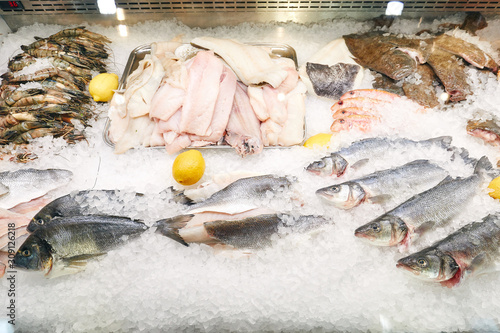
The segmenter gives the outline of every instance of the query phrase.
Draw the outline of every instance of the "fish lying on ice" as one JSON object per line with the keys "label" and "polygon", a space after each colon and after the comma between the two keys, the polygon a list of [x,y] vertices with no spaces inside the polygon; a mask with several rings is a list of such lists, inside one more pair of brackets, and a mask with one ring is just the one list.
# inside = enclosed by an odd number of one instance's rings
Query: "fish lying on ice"
{"label": "fish lying on ice", "polygon": [[421,235],[445,224],[460,213],[478,192],[483,181],[488,176],[487,172],[493,167],[486,157],[482,157],[477,163],[473,175],[468,177],[452,179],[448,177],[439,184],[428,190],[414,196],[388,212],[355,230],[355,236],[374,245],[383,246],[389,246],[400,245],[409,246],[412,238]]}
{"label": "fish lying on ice", "polygon": [[384,202],[391,199],[393,195],[397,193],[399,199],[401,197],[401,193],[408,192],[415,194],[428,189],[436,185],[448,175],[446,171],[437,165],[425,160],[417,160],[398,167],[375,172],[360,178],[334,185],[322,188],[316,191],[317,195],[338,208],[349,209],[354,207],[366,201],[375,203]]}
{"label": "fish lying on ice", "polygon": [[388,151],[396,151],[400,149],[407,150],[415,149],[420,147],[425,148],[434,146],[441,147],[445,150],[449,148],[452,138],[444,136],[421,141],[415,141],[403,138],[391,139],[379,137],[369,138],[357,141],[346,147],[334,152],[318,161],[313,162],[306,167],[306,170],[312,173],[324,176],[335,176],[339,177],[345,173],[348,167],[354,167],[365,163],[371,159],[383,157]]}
{"label": "fish lying on ice", "polygon": [[473,136],[480,138],[486,142],[496,146],[500,145],[500,127],[496,119],[492,118],[487,120],[469,120],[466,127],[467,133]]}
{"label": "fish lying on ice", "polygon": [[498,265],[500,257],[500,215],[497,213],[486,217],[480,222],[474,222],[465,226],[429,247],[398,260],[397,267],[412,273],[415,277],[432,282],[438,282],[445,286],[450,287],[455,286],[469,276],[476,275],[493,271],[498,271]]}
{"label": "fish lying on ice", "polygon": [[139,236],[148,228],[144,223],[124,217],[91,215],[87,216],[79,216],[55,218],[44,228],[40,228],[32,233],[21,246],[14,257],[14,267],[32,270],[42,270],[48,278],[75,273],[84,269],[86,264],[87,260],[104,254],[131,239]]}
{"label": "fish lying on ice", "polygon": [[285,228],[293,232],[305,232],[312,229],[329,223],[329,221],[323,217],[319,216],[300,216],[296,219],[290,215],[282,214],[264,214],[240,218],[233,216],[230,220],[226,219],[214,219],[196,222],[196,223],[191,222],[196,215],[191,214],[189,215],[182,215],[171,218],[161,220],[156,222],[157,232],[169,237],[186,246],[190,243],[202,243],[212,245],[220,244],[229,246],[240,249],[257,249],[272,245],[272,241],[271,237],[279,233],[280,228]]}
{"label": "fish lying on ice", "polygon": [[244,212],[258,207],[258,200],[266,199],[269,193],[276,193],[288,189],[293,183],[286,177],[280,177],[273,175],[263,175],[238,179],[221,190],[213,194],[203,201],[192,204],[187,211],[192,214],[202,212],[218,212],[228,214],[232,214]]}
{"label": "fish lying on ice", "polygon": [[140,193],[128,193],[115,190],[84,190],[62,196],[52,201],[43,207],[31,220],[26,229],[31,233],[40,228],[45,227],[49,224],[52,219],[59,217],[65,217],[87,215],[94,215],[99,214],[104,215],[117,214],[112,207],[121,204],[125,206],[126,204],[130,205],[135,198],[144,196]]}
{"label": "fish lying on ice", "polygon": [[7,187],[9,189],[8,193],[0,197],[0,208],[8,209],[13,207],[20,203],[27,202],[35,198],[41,197],[50,191],[66,184],[70,181],[73,174],[71,171],[60,169],[52,169],[42,170],[29,168],[15,171],[9,171],[0,173],[0,183]]}

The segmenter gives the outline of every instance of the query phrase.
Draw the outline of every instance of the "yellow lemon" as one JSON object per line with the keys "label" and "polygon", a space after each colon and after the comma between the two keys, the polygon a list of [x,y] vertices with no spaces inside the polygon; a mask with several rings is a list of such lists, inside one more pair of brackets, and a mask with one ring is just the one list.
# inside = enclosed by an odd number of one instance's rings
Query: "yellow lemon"
{"label": "yellow lemon", "polygon": [[488,188],[492,189],[494,191],[489,192],[489,195],[494,198],[496,199],[500,199],[500,177],[496,177],[498,178],[493,179],[488,186]]}
{"label": "yellow lemon", "polygon": [[199,181],[202,177],[204,173],[205,169],[205,163],[204,159],[202,155],[199,151],[195,150],[188,150],[178,155],[174,161],[172,168],[172,174],[174,178],[179,184],[184,185],[192,185]]}
{"label": "yellow lemon", "polygon": [[91,95],[96,102],[106,102],[110,101],[115,91],[118,87],[119,83],[118,79],[118,75],[111,73],[101,73],[96,76],[90,81],[89,86],[89,91]]}
{"label": "yellow lemon", "polygon": [[321,146],[327,145],[330,141],[332,136],[332,134],[323,133],[319,133],[307,139],[303,145],[303,146],[308,148],[312,148],[316,145]]}

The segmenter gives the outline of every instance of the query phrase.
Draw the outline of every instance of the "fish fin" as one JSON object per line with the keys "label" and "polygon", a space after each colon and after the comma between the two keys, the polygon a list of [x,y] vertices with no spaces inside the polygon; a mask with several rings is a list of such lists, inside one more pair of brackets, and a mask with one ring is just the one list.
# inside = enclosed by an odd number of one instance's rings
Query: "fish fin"
{"label": "fish fin", "polygon": [[45,276],[48,278],[53,278],[65,275],[74,274],[85,270],[88,260],[103,255],[107,253],[98,253],[100,254],[85,255],[81,255],[63,259],[61,258],[54,260],[49,272]]}
{"label": "fish fin", "polygon": [[155,232],[160,233],[186,246],[189,246],[179,234],[179,230],[183,228],[194,216],[192,213],[187,215],[181,215],[171,218],[164,219],[157,221],[153,226],[157,228]]}
{"label": "fish fin", "polygon": [[435,226],[436,222],[432,221],[428,221],[426,222],[425,222],[421,225],[414,230],[416,231],[414,231],[416,235],[420,236],[425,233],[431,229]]}
{"label": "fish fin", "polygon": [[364,159],[360,160],[351,165],[351,168],[355,169],[358,168],[362,167],[368,163],[369,161],[369,159]]}
{"label": "fish fin", "polygon": [[172,195],[172,199],[171,199],[173,202],[183,204],[189,206],[194,204],[195,203],[192,199],[185,195],[184,191],[182,190],[176,190],[171,186],[161,192],[169,193]]}
{"label": "fish fin", "polygon": [[487,258],[485,253],[481,253],[475,257],[471,262],[469,266],[464,270],[464,275],[468,275],[480,271],[478,270],[482,270],[487,259]]}
{"label": "fish fin", "polygon": [[369,198],[368,201],[375,204],[384,204],[388,202],[392,197],[391,195],[387,194],[384,194],[375,196]]}
{"label": "fish fin", "polygon": [[497,177],[500,176],[500,171],[498,170],[493,169],[493,167],[491,163],[487,157],[486,156],[482,156],[477,162],[474,169],[474,174],[479,175],[480,178],[484,181],[487,179],[492,179]]}

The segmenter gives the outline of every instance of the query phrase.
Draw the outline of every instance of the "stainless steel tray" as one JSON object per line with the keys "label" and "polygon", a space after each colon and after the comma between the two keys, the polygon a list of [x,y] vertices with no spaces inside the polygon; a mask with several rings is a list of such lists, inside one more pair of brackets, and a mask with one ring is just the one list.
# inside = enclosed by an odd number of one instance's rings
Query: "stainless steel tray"
{"label": "stainless steel tray", "polygon": [[[145,56],[151,52],[151,44],[146,44],[136,47],[130,54],[118,87],[118,90],[124,90],[126,87],[127,80],[129,76],[134,70],[138,68],[139,62],[145,58]],[[281,57],[286,57],[292,59],[294,62],[296,67],[298,67],[297,55],[294,49],[290,46],[286,44],[272,43],[247,43],[252,45],[268,47],[274,55]],[[103,139],[106,144],[112,148],[115,144],[110,140],[109,133],[110,121],[107,117],[103,133]],[[196,149],[219,148],[233,148],[225,143],[220,145],[209,145],[201,147],[196,147]],[[264,146],[265,149],[272,148],[288,148],[284,146]],[[165,148],[162,146],[150,147],[153,148]],[[305,122],[304,125],[304,132],[303,141],[305,138]]]}

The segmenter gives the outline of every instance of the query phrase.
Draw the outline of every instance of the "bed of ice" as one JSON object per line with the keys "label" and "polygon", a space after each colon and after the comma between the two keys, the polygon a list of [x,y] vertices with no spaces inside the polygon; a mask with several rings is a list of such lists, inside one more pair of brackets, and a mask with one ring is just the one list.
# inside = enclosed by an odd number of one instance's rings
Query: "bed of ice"
{"label": "bed of ice", "polygon": [[[42,273],[19,271],[16,275],[16,329],[20,332],[155,332],[159,331],[214,332],[236,331],[241,332],[281,331],[290,332],[409,332],[500,331],[500,275],[496,273],[474,277],[452,289],[414,279],[395,268],[396,260],[405,255],[394,248],[381,248],[368,245],[353,236],[354,229],[391,208],[373,204],[364,204],[350,211],[339,210],[322,202],[315,195],[315,190],[341,180],[323,178],[306,173],[303,167],[327,154],[326,148],[307,149],[300,146],[286,149],[265,149],[260,155],[241,158],[231,149],[201,149],[207,166],[201,183],[207,183],[221,175],[237,172],[268,173],[297,176],[298,181],[294,186],[302,202],[290,201],[282,209],[304,214],[324,214],[334,223],[310,234],[293,234],[275,240],[274,246],[246,256],[221,252],[204,245],[183,246],[150,230],[141,237],[97,260],[90,262],[83,273],[46,280]],[[95,189],[113,189],[150,194],[129,207],[112,207],[118,212],[128,209],[129,213],[151,225],[158,219],[175,216],[182,212],[182,207],[168,202],[162,190],[175,184],[171,174],[173,159],[162,149],[141,148],[117,156],[102,140],[107,105],[99,105],[103,117],[86,130],[87,140],[68,147],[62,139],[41,138],[32,144],[32,150],[39,158],[26,165],[0,160],[1,170],[13,170],[24,167],[49,168],[65,168],[73,171],[74,176],[70,184],[51,193],[54,198],[76,190]],[[128,27],[128,38],[120,37],[116,29],[87,25],[90,30],[111,38],[112,61],[108,70],[121,75],[130,52],[137,46],[155,41],[168,40],[180,34],[188,41],[197,36],[210,35],[250,42],[276,42],[289,44],[296,50],[300,65],[327,43],[346,34],[370,29],[370,23],[336,20],[307,25],[291,23],[248,24],[210,29],[193,29],[175,21],[150,22]],[[345,132],[334,137],[331,150],[367,136],[399,136],[417,139],[451,135],[455,146],[466,148],[472,157],[487,155],[494,165],[500,157],[500,150],[466,134],[466,121],[476,114],[496,113],[500,104],[500,87],[494,75],[470,69],[470,79],[475,93],[466,101],[448,106],[444,110],[418,114],[388,108],[383,121],[369,133]],[[436,161],[456,176],[469,176],[473,167],[458,160],[450,163],[448,153],[436,151],[399,151],[345,175],[345,180],[421,158],[429,158]],[[464,225],[497,210],[500,206],[484,189],[449,225],[428,235],[414,245],[412,252],[428,245]],[[45,37],[66,27],[51,25],[36,25],[23,28],[5,37],[0,48],[0,73],[7,71],[8,58],[20,52],[20,45],[32,43],[34,36]],[[307,96],[307,136],[329,131],[331,101]],[[461,23],[462,16],[458,15],[427,23],[411,20],[397,20],[389,31],[397,33],[412,33],[425,28],[434,28],[443,22]],[[482,40],[498,41],[500,20],[489,20],[489,27],[478,33]],[[0,283],[2,318],[6,312],[8,283],[4,278]],[[371,86],[368,74],[363,85]]]}

